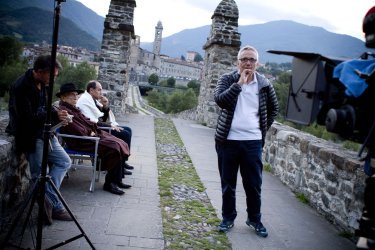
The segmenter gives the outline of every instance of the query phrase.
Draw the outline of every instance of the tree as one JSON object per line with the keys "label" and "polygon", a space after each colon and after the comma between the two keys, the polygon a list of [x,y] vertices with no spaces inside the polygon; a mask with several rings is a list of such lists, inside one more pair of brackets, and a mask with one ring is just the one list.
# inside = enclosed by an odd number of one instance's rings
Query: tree
{"label": "tree", "polygon": [[185,56],[181,55],[180,59],[182,60],[180,61],[186,61],[186,60]]}
{"label": "tree", "polygon": [[60,74],[58,78],[56,79],[56,83],[54,86],[54,90],[56,93],[62,84],[63,84],[71,82],[71,83],[75,83],[77,87],[81,89],[85,89],[88,82],[91,80],[97,79],[97,74],[95,68],[92,66],[87,62],[83,62],[77,65],[78,66],[73,66],[69,65],[68,60],[65,58],[58,58],[62,65],[63,65],[63,69]]}
{"label": "tree", "polygon": [[194,62],[198,62],[203,61],[203,60],[202,56],[198,53],[196,55],[195,53]]}
{"label": "tree", "polygon": [[61,64],[63,68],[64,69],[65,69],[70,66],[70,64],[68,58],[62,55],[57,55],[57,59]]}
{"label": "tree", "polygon": [[173,87],[171,88],[175,87],[176,81],[174,77],[171,77],[167,79],[167,86],[169,87]]}
{"label": "tree", "polygon": [[7,64],[9,65],[15,63],[19,62],[22,60],[20,58],[22,53],[23,47],[23,43],[19,42],[16,38],[12,37],[5,36],[5,37],[0,38],[0,66]]}
{"label": "tree", "polygon": [[166,111],[168,112],[166,113],[177,113],[186,110],[191,109],[197,106],[198,100],[193,90],[191,89],[186,90],[188,91],[176,91],[171,94],[168,98],[167,107]]}
{"label": "tree", "polygon": [[2,66],[0,66],[0,97],[3,97],[9,90],[12,83],[22,74],[27,70],[27,64],[23,61],[21,62],[14,62],[11,64],[6,64]]}
{"label": "tree", "polygon": [[277,79],[278,79],[278,82],[282,83],[289,84],[291,79],[291,73],[289,72],[284,72],[280,74]]}
{"label": "tree", "polygon": [[157,74],[154,73],[150,75],[148,79],[148,83],[151,85],[157,85],[158,81],[159,83],[159,78]]}
{"label": "tree", "polygon": [[199,95],[200,87],[200,83],[196,80],[192,80],[188,82],[187,87],[193,89],[193,90],[195,93],[197,97]]}
{"label": "tree", "polygon": [[148,92],[147,99],[149,104],[154,107],[160,110],[164,111],[166,110],[167,102],[167,94],[164,92],[159,92],[159,91],[154,89],[154,90]]}
{"label": "tree", "polygon": [[0,40],[0,97],[3,97],[9,90],[10,86],[19,76],[25,72],[28,66],[26,60],[21,60],[21,56],[23,47],[23,44],[16,39],[12,37],[2,37]]}
{"label": "tree", "polygon": [[159,86],[166,87],[168,86],[167,80],[163,80],[159,82]]}
{"label": "tree", "polygon": [[286,114],[286,110],[288,98],[289,88],[289,84],[282,83],[278,82],[274,82],[273,84],[277,97],[279,105],[279,114],[278,116],[283,120]]}
{"label": "tree", "polygon": [[193,90],[190,88],[184,91],[182,90],[173,91],[173,93],[167,94],[167,92],[159,91],[155,89],[149,92],[147,98],[149,105],[150,105],[166,113],[176,113],[196,107],[198,103],[198,99]]}

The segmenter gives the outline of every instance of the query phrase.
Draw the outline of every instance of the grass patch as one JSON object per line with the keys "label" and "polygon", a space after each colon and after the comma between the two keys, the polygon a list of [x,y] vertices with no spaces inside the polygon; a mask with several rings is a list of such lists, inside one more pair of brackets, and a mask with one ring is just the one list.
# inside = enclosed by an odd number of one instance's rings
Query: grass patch
{"label": "grass patch", "polygon": [[355,142],[349,141],[347,140],[343,142],[343,147],[346,149],[358,152],[360,149],[361,145]]}
{"label": "grass patch", "polygon": [[309,200],[303,193],[297,192],[295,195],[297,199],[301,202],[305,204],[309,204]]}
{"label": "grass patch", "polygon": [[339,234],[339,236],[344,237],[342,238],[352,239],[354,235],[350,232],[344,230],[343,232],[342,230]]}
{"label": "grass patch", "polygon": [[208,198],[204,186],[200,180],[173,123],[170,119],[155,118],[155,137],[157,148],[157,159],[159,178],[160,200],[162,213],[163,227],[163,231],[165,242],[165,249],[231,249],[231,244],[226,235],[217,231],[217,226],[220,221],[217,216],[215,211]]}
{"label": "grass patch", "polygon": [[272,167],[269,163],[265,163],[264,165],[263,163],[263,170],[267,172],[272,173],[273,168]]}

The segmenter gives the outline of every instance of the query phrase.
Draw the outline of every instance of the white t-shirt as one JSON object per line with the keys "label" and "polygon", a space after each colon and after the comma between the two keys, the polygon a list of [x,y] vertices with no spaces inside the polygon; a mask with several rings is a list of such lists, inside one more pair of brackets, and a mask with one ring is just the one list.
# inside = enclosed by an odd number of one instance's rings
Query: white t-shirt
{"label": "white t-shirt", "polygon": [[261,140],[262,136],[259,124],[259,97],[258,82],[255,80],[247,84],[242,85],[242,90],[238,97],[238,99],[233,118],[231,126],[227,139],[232,140]]}

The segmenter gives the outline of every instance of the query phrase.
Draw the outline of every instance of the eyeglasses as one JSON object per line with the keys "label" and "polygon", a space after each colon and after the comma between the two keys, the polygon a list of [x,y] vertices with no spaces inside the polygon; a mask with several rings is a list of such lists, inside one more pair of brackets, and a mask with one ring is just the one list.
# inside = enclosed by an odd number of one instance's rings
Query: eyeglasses
{"label": "eyeglasses", "polygon": [[257,59],[253,58],[240,58],[239,60],[243,63],[248,63],[246,62],[255,63],[257,62]]}

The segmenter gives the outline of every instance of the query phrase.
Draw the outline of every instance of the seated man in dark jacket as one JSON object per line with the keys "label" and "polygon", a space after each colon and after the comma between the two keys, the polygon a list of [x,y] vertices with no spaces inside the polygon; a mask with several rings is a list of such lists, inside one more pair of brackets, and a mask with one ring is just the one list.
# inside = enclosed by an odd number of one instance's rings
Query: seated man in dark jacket
{"label": "seated man in dark jacket", "polygon": [[[55,95],[60,98],[59,108],[68,111],[69,114],[73,116],[72,122],[60,129],[62,133],[85,136],[95,136],[100,137],[98,152],[102,162],[103,170],[108,170],[105,179],[105,183],[103,187],[104,190],[115,194],[121,195],[125,193],[119,188],[129,188],[132,186],[122,183],[123,169],[122,164],[129,155],[129,147],[125,142],[106,132],[99,129],[96,123],[92,122],[86,117],[81,112],[76,106],[78,95],[82,93],[82,90],[78,90],[73,83],[67,83],[61,86],[60,91]],[[75,150],[94,151],[94,142],[86,142],[75,139],[65,139],[65,141],[69,147]]]}

